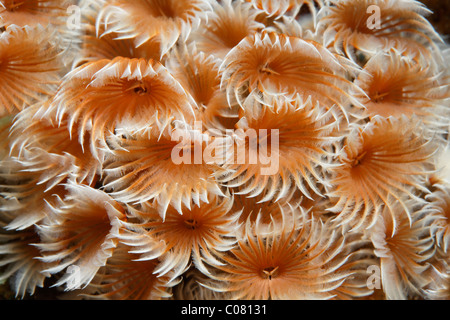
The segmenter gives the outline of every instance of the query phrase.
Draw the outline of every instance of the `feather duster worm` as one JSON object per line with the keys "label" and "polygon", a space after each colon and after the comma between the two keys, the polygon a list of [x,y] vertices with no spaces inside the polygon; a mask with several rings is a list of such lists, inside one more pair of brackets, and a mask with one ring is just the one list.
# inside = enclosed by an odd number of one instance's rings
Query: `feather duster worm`
{"label": "feather duster worm", "polygon": [[91,185],[95,185],[101,173],[101,164],[89,153],[89,149],[84,150],[75,137],[70,137],[66,120],[58,125],[53,123],[50,119],[41,117],[46,110],[48,102],[28,107],[19,113],[10,129],[10,133],[5,140],[10,151],[8,155],[0,163],[0,176],[2,180],[0,187],[0,193],[3,197],[1,211],[15,218],[8,224],[7,229],[25,229],[41,221],[48,213],[47,203],[55,203],[54,195],[64,196],[66,190],[61,184],[70,180]]}
{"label": "feather duster worm", "polygon": [[178,284],[180,280],[170,280],[172,275],[171,273],[164,276],[159,276],[153,272],[160,262],[156,259],[150,260],[141,260],[139,254],[132,252],[134,248],[119,243],[113,254],[100,269],[87,287],[80,294],[89,299],[116,300],[157,300],[166,299],[171,296],[170,288]]}
{"label": "feather duster worm", "polygon": [[[192,268],[186,272],[183,276],[184,280],[177,285],[173,289],[173,293],[172,300],[226,300],[229,298],[227,294],[221,292],[217,292],[208,288],[208,284],[211,285],[212,280],[196,269]],[[203,283],[207,284],[206,287],[201,284]]]}
{"label": "feather duster worm", "polygon": [[42,105],[39,104],[29,107],[18,114],[11,131],[10,140],[10,148],[12,153],[23,167],[22,171],[41,173],[39,184],[44,184],[48,190],[67,179],[72,179],[77,182],[91,185],[95,185],[101,173],[101,163],[89,152],[89,144],[86,142],[81,146],[78,141],[78,131],[71,137],[68,127],[68,123],[66,119],[62,120],[58,123],[51,117],[43,117],[43,114],[48,112],[49,100]]}
{"label": "feather duster worm", "polygon": [[[74,158],[69,157],[57,144],[68,145],[68,134],[58,135],[58,131],[45,120],[41,122],[31,119],[40,105],[35,105],[24,110],[17,116],[10,135],[6,138],[6,143],[10,149],[10,153],[4,157],[0,163],[0,182],[1,205],[0,210],[4,216],[8,216],[9,222],[5,228],[9,230],[24,230],[43,220],[48,214],[47,203],[55,202],[54,195],[64,196],[66,190],[59,184],[65,182],[75,174]],[[49,129],[53,129],[52,139],[47,141]]]}
{"label": "feather duster worm", "polygon": [[160,42],[155,39],[147,42],[139,47],[135,47],[131,40],[127,39],[116,39],[114,35],[110,34],[98,36],[89,32],[84,36],[83,47],[81,52],[74,64],[78,66],[82,65],[83,63],[105,59],[109,59],[111,60],[117,57],[134,58],[143,58],[148,60],[152,59],[156,61],[162,61],[163,59],[160,53]]}
{"label": "feather duster worm", "polygon": [[406,216],[410,214],[404,202],[404,198],[418,199],[417,191],[428,193],[424,183],[426,175],[432,168],[430,161],[434,153],[434,149],[424,130],[420,128],[420,123],[403,117],[399,119],[377,117],[362,127],[357,127],[347,138],[339,158],[340,166],[332,169],[333,175],[330,182],[333,187],[328,194],[332,199],[337,199],[336,205],[328,210],[338,214],[337,220],[352,225],[357,228],[363,225],[370,227],[377,221],[382,207],[386,206],[394,217],[391,221],[395,224],[398,217],[391,207],[397,201],[403,204]]}
{"label": "feather duster worm", "polygon": [[424,16],[430,13],[420,2],[411,0],[392,1],[388,0],[350,0],[338,1],[332,0],[328,5],[323,7],[319,20],[318,29],[324,32],[324,43],[327,48],[333,48],[338,54],[346,56],[354,61],[358,61],[357,52],[370,56],[379,51],[394,48],[400,49],[408,55],[415,57],[422,55],[429,57],[435,50],[435,43],[441,41],[439,36]]}
{"label": "feather duster worm", "polygon": [[450,300],[450,278],[449,274],[450,270],[450,265],[448,261],[447,262],[442,259],[437,262],[432,264],[428,275],[430,279],[433,279],[432,283],[424,289],[424,295],[425,299],[430,300]]}
{"label": "feather duster worm", "polygon": [[119,57],[112,60],[101,60],[83,65],[68,74],[58,90],[49,108],[51,113],[56,110],[58,121],[67,117],[71,133],[76,124],[81,145],[87,132],[91,135],[91,149],[94,155],[98,156],[97,147],[107,147],[105,135],[119,128],[143,129],[159,121],[167,121],[173,117],[187,121],[194,118],[194,112],[191,101],[185,91],[161,63],[152,60],[148,61],[144,59],[131,59]]}
{"label": "feather duster worm", "polygon": [[255,33],[260,30],[264,29],[264,25],[256,21],[257,11],[253,9],[251,5],[236,1],[226,0],[215,4],[212,11],[208,13],[208,23],[205,28],[201,28],[190,37],[195,43],[199,50],[216,57],[222,59],[226,56],[231,49],[238,45],[241,40],[250,35]]}
{"label": "feather duster worm", "polygon": [[0,162],[2,161],[8,156],[9,152],[9,133],[13,124],[13,120],[11,116],[7,117],[4,117],[0,119]]}
{"label": "feather duster worm", "polygon": [[438,136],[437,140],[439,143],[439,149],[436,153],[436,155],[434,158],[434,163],[435,171],[431,172],[428,178],[428,183],[430,190],[434,190],[439,189],[441,190],[446,188],[450,183],[450,164],[448,160],[450,156],[450,141],[446,141],[445,135],[441,136]]}
{"label": "feather duster worm", "polygon": [[[40,35],[33,35],[30,37],[43,38],[44,33],[42,27],[46,28],[45,32],[50,33],[48,38],[53,40],[50,46],[59,47],[59,51],[64,51],[64,53],[60,58],[65,68],[60,67],[58,71],[62,74],[67,72],[72,61],[77,56],[80,35],[78,21],[78,0],[26,0],[24,1],[4,0],[0,2],[0,31],[5,27],[15,26],[16,27],[24,27],[34,29],[38,29],[37,33],[43,33]],[[28,45],[24,43],[24,48]],[[28,47],[28,51],[33,50]]]}
{"label": "feather duster worm", "polygon": [[[430,215],[427,208],[420,210],[420,204],[409,203],[409,208],[416,211],[409,214],[410,218],[405,214],[397,214],[398,222],[395,226],[395,230],[392,229],[394,224],[390,222],[392,212],[382,212],[383,218],[378,219],[374,227],[371,232],[371,239],[375,248],[375,254],[380,258],[381,280],[384,292],[387,298],[396,300],[403,299],[407,299],[413,296],[420,295],[422,290],[428,285],[431,280],[425,273],[426,269],[430,266],[426,263],[434,254],[434,243],[430,228],[434,220],[433,215]],[[392,210],[399,211],[405,210],[400,206],[396,206]]]}
{"label": "feather duster worm", "polygon": [[256,103],[251,108],[247,105],[248,113],[237,123],[236,144],[232,144],[227,151],[227,155],[235,157],[231,161],[227,160],[222,167],[226,172],[218,171],[218,180],[232,188],[239,187],[237,192],[251,196],[264,195],[262,202],[274,199],[279,200],[290,193],[292,187],[298,188],[305,196],[310,197],[310,190],[320,195],[319,184],[327,184],[322,174],[322,169],[328,165],[326,158],[329,154],[326,149],[336,141],[333,131],[337,128],[338,123],[329,112],[324,112],[319,105],[314,105],[310,98],[305,102],[298,98],[293,101],[279,97],[270,102],[270,107]]}
{"label": "feather duster worm", "polygon": [[196,0],[192,1],[182,0],[169,0],[165,1],[157,0],[138,0],[131,2],[124,0],[114,0],[106,3],[103,7],[98,16],[97,25],[104,24],[107,33],[112,32],[118,34],[120,38],[125,38],[134,39],[136,48],[144,43],[157,37],[161,43],[162,54],[166,53],[176,42],[179,38],[186,39],[192,29],[195,29],[200,23],[206,12],[211,11],[211,5],[209,0]]}
{"label": "feather duster worm", "polygon": [[434,254],[429,260],[430,267],[425,276],[432,280],[428,286],[424,289],[424,295],[426,299],[441,300],[450,300],[450,226],[449,222],[450,216],[450,187],[442,180],[431,185],[432,193],[425,197],[429,202],[424,209],[430,217],[434,218],[430,227],[433,238],[435,250]]}
{"label": "feather duster worm", "polygon": [[270,17],[296,17],[304,5],[307,6],[314,19],[315,19],[317,10],[316,7],[316,3],[319,7],[323,6],[323,0],[280,0],[276,1],[272,0],[246,0],[247,2],[251,2],[254,7],[262,11]]}
{"label": "feather duster worm", "polygon": [[333,54],[316,42],[269,32],[262,32],[247,37],[231,50],[222,64],[223,72],[222,79],[227,91],[229,102],[234,96],[242,107],[248,94],[282,95],[292,97],[299,96],[305,100],[310,96],[314,104],[317,100],[324,106],[331,108],[335,104],[340,107],[341,112],[346,115],[350,112],[349,103],[361,107],[361,104],[348,93],[350,89],[357,90],[351,82],[346,79],[347,75],[357,70],[349,61]]}
{"label": "feather duster worm", "polygon": [[[0,232],[0,253],[3,257],[0,260],[0,267],[6,266],[0,277],[0,282],[10,279],[9,280],[17,298],[23,299],[27,293],[31,295],[35,292],[36,288],[40,288],[44,287],[44,281],[51,275],[43,270],[49,266],[37,259],[40,255],[40,250],[34,246],[39,243],[40,239],[36,231],[32,227],[18,232]],[[0,226],[4,227],[6,225],[2,222]]]}
{"label": "feather duster worm", "polygon": [[22,28],[14,25],[7,28],[6,31],[0,34],[0,76],[2,80],[0,86],[0,116],[11,114],[15,114],[22,109],[39,101],[44,100],[54,93],[60,80],[59,71],[62,66],[59,54],[60,52],[52,37],[52,33],[42,27],[31,28],[27,26]]}
{"label": "feather duster worm", "polygon": [[[248,228],[245,239],[238,242],[238,246],[230,251],[230,254],[224,257],[224,264],[214,276],[218,283],[210,287],[216,291],[229,293],[232,299],[254,299],[258,300],[275,299],[329,299],[335,297],[340,288],[350,296],[354,294],[359,295],[370,294],[370,290],[365,287],[365,283],[358,286],[353,284],[346,291],[346,282],[358,269],[365,270],[363,265],[353,261],[345,252],[351,252],[357,242],[346,242],[336,229],[332,231],[325,226],[312,220],[305,220],[299,225],[284,226],[280,232],[273,232],[266,237],[257,233],[257,229]],[[363,293],[359,290],[351,291],[352,286],[358,287],[367,292]]]}
{"label": "feather duster worm", "polygon": [[[385,117],[393,116],[398,117],[404,115],[408,117],[415,115],[420,116],[421,119],[434,126],[442,122],[441,116],[446,113],[446,102],[449,97],[448,92],[449,85],[448,80],[444,78],[440,72],[435,72],[431,66],[424,63],[418,63],[410,58],[402,55],[397,50],[392,50],[387,53],[381,52],[371,57],[364,67],[362,72],[355,81],[355,84],[363,90],[367,95],[355,94],[367,109],[365,113],[371,117],[378,115]],[[446,125],[445,121],[442,125]]]}
{"label": "feather duster worm", "polygon": [[442,185],[435,185],[436,190],[433,193],[429,194],[427,198],[430,202],[430,207],[437,211],[437,218],[435,223],[433,227],[435,233],[436,243],[437,246],[447,253],[450,251],[450,187]]}
{"label": "feather duster worm", "polygon": [[213,130],[217,129],[223,132],[227,129],[232,129],[238,120],[238,105],[228,105],[225,91],[220,87],[221,75],[219,70],[220,60],[197,49],[194,44],[172,50],[171,58],[166,61],[166,67],[174,77],[192,97],[196,104],[195,115],[196,113],[196,121],[201,121],[204,128]]}
{"label": "feather duster worm", "polygon": [[45,26],[49,24],[65,24],[65,19],[61,18],[66,15],[67,9],[71,4],[75,4],[75,1],[71,0],[27,0],[23,1],[11,0],[2,0],[0,3],[0,27],[12,25],[17,25],[22,27],[27,26],[34,27],[39,24]]}
{"label": "feather duster worm", "polygon": [[46,174],[41,171],[35,172],[25,165],[21,165],[20,161],[16,158],[5,158],[0,165],[0,177],[2,182],[0,186],[0,212],[2,216],[8,217],[9,222],[4,228],[8,230],[14,230],[21,231],[43,221],[48,215],[48,204],[55,202],[55,195],[63,196],[65,193],[65,189],[59,185],[48,187],[41,181],[42,176]]}
{"label": "feather duster worm", "polygon": [[[320,221],[324,222],[324,223],[336,216],[327,209],[333,206],[331,199],[327,196],[323,196],[316,193],[311,193],[311,197],[309,198],[305,196],[296,197],[297,202],[309,216]],[[321,193],[327,195],[327,190],[321,190]]]}
{"label": "feather duster worm", "polygon": [[[201,202],[208,202],[208,193],[224,195],[218,183],[212,176],[219,166],[205,163],[203,157],[198,160],[198,155],[203,156],[205,147],[201,133],[183,129],[177,129],[167,125],[161,132],[158,128],[150,128],[146,131],[132,132],[122,132],[122,137],[117,136],[111,138],[111,144],[114,149],[104,162],[104,187],[116,200],[126,203],[144,203],[150,200],[156,204],[160,214],[163,219],[170,203],[178,212],[182,213],[182,203],[189,209],[192,201],[199,206]],[[175,134],[173,130],[177,130]]]}
{"label": "feather duster worm", "polygon": [[23,230],[43,220],[49,213],[48,205],[55,204],[55,195],[63,197],[66,191],[62,184],[70,180],[93,185],[97,182],[100,171],[100,163],[82,149],[77,140],[71,140],[67,128],[54,125],[47,119],[36,119],[34,116],[39,114],[40,104],[28,108],[19,113],[13,126],[10,135],[7,140],[10,146],[10,153],[0,164],[0,176],[2,180],[0,187],[0,193],[3,197],[0,211],[12,218],[6,228],[10,230]]}
{"label": "feather duster worm", "polygon": [[[155,208],[148,207],[143,210],[130,209],[130,213],[143,221],[139,223],[125,223],[126,228],[136,233],[136,240],[141,237],[150,238],[157,242],[165,244],[159,259],[163,262],[153,271],[161,276],[172,270],[175,276],[185,271],[191,261],[200,272],[210,275],[203,263],[215,265],[220,264],[218,258],[233,247],[235,242],[234,234],[237,227],[237,216],[229,213],[233,203],[232,199],[210,196],[207,203],[203,203],[199,206],[195,205],[190,208],[183,207],[182,215],[174,208],[169,206],[163,220]],[[146,259],[148,251],[152,257],[156,251],[153,242],[148,249],[145,243],[138,248],[142,259]],[[133,243],[133,233],[127,237],[127,243]]]}
{"label": "feather duster worm", "polygon": [[65,186],[68,190],[67,196],[51,209],[53,213],[50,220],[39,225],[39,235],[42,241],[37,245],[42,253],[41,261],[46,263],[59,262],[56,266],[47,268],[46,273],[57,274],[71,266],[76,266],[79,270],[78,274],[68,272],[58,280],[55,286],[66,285],[69,290],[73,290],[73,286],[83,286],[89,284],[100,268],[105,265],[106,261],[112,254],[113,250],[117,245],[120,232],[120,220],[126,219],[125,212],[123,208],[109,196],[103,192],[84,185],[69,184]]}
{"label": "feather duster worm", "polygon": [[94,2],[86,5],[87,9],[83,10],[82,23],[83,34],[81,37],[81,51],[78,55],[74,65],[79,66],[86,62],[94,61],[104,59],[113,59],[120,56],[127,58],[137,58],[152,59],[158,61],[162,60],[161,48],[161,44],[159,39],[155,37],[138,47],[136,47],[133,39],[120,39],[118,34],[111,32],[107,33],[103,24],[96,26],[96,18],[102,7],[101,3]]}
{"label": "feather duster worm", "polygon": [[445,142],[435,159],[435,166],[436,170],[429,177],[429,188],[431,193],[426,196],[426,200],[429,202],[430,210],[434,210],[436,212],[437,218],[433,227],[437,249],[437,258],[444,256],[443,260],[447,260],[447,264],[450,265],[450,257],[449,253],[450,245],[450,228],[449,224],[450,214],[450,168],[449,164],[450,146],[448,142]]}

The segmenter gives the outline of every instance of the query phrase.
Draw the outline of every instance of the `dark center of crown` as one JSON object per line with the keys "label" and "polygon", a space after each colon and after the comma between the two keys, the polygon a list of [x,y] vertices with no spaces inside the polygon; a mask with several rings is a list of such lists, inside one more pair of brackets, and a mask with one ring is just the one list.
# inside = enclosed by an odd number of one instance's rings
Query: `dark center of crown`
{"label": "dark center of crown", "polygon": [[193,219],[187,219],[189,220],[185,220],[184,222],[187,228],[193,230],[197,229],[199,226],[199,224],[197,220]]}
{"label": "dark center of crown", "polygon": [[148,91],[148,89],[144,86],[138,86],[133,89],[135,93],[139,95],[143,95],[147,93]]}
{"label": "dark center of crown", "polygon": [[276,267],[268,267],[262,270],[262,274],[264,279],[272,280],[272,278],[275,278],[278,274],[279,268],[278,266]]}

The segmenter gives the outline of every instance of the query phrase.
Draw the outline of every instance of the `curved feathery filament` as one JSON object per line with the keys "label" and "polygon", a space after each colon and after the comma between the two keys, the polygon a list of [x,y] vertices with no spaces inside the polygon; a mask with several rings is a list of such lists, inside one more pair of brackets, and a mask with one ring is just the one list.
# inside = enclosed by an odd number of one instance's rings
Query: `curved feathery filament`
{"label": "curved feathery filament", "polygon": [[81,146],[78,141],[78,131],[71,137],[68,127],[67,120],[62,121],[58,124],[52,123],[51,119],[40,116],[47,111],[48,102],[43,105],[35,105],[28,108],[19,113],[11,129],[10,140],[10,153],[22,167],[21,171],[33,172],[42,174],[37,184],[45,184],[49,189],[66,179],[73,179],[77,182],[91,185],[95,185],[101,173],[101,163],[90,154],[88,142]]}
{"label": "curved feathery filament", "polygon": [[19,111],[37,102],[45,100],[56,91],[57,86],[60,80],[59,71],[61,67],[60,51],[52,38],[52,32],[40,26],[33,28],[26,26],[22,28],[14,25],[7,27],[6,31],[0,34],[0,77],[2,80],[0,84],[0,116],[11,114],[15,114]]}
{"label": "curved feathery filament", "polygon": [[[253,197],[237,192],[233,196],[234,200],[231,212],[232,212],[238,215],[238,221],[240,226],[236,233],[236,237],[241,240],[244,236],[249,224],[252,230],[253,228],[257,234],[266,235],[276,230],[286,223],[293,223],[296,221],[284,221],[287,219],[297,219],[301,216],[297,213],[304,213],[303,208],[299,208],[294,195],[296,190],[292,188],[290,193],[276,201],[275,199],[270,201],[264,200],[264,195],[262,194]],[[290,215],[287,214],[289,211]]]}
{"label": "curved feathery filament", "polygon": [[0,193],[1,197],[0,202],[0,212],[2,216],[6,216],[11,220],[4,229],[20,231],[28,228],[45,220],[50,213],[49,206],[55,203],[59,197],[65,196],[66,192],[65,188],[60,184],[56,185],[51,188],[47,188],[45,184],[39,184],[40,174],[35,174],[28,172],[16,162],[5,162],[0,165],[2,166],[6,165],[14,170],[18,170],[14,174],[2,172],[0,174],[2,181],[0,188]]}
{"label": "curved feathery filament", "polygon": [[322,171],[328,165],[326,159],[329,155],[326,147],[332,145],[337,139],[334,132],[338,124],[329,112],[324,112],[319,105],[314,105],[309,98],[305,103],[300,98],[293,101],[280,97],[275,99],[267,106],[256,103],[252,107],[246,106],[249,111],[245,115],[238,123],[234,139],[236,143],[228,145],[227,154],[230,159],[222,167],[226,172],[217,171],[218,179],[230,188],[240,188],[234,193],[252,196],[265,195],[261,201],[278,200],[289,194],[292,188],[296,188],[308,197],[311,197],[309,190],[321,195],[319,184],[326,184]]}
{"label": "curved feathery filament", "polygon": [[96,3],[88,6],[83,12],[83,23],[82,28],[83,32],[82,39],[81,51],[74,63],[75,66],[79,66],[86,62],[95,61],[103,59],[113,59],[119,56],[132,59],[137,58],[152,59],[158,61],[164,60],[161,53],[161,44],[159,39],[155,37],[138,47],[136,47],[133,39],[121,39],[117,33],[111,32],[107,33],[103,24],[96,26],[96,18],[102,7]]}
{"label": "curved feathery filament", "polygon": [[7,116],[0,119],[0,162],[2,161],[9,156],[10,139],[9,137],[11,128],[14,124],[12,116]]}
{"label": "curved feathery filament", "polygon": [[433,231],[436,241],[436,245],[440,248],[447,254],[450,250],[450,187],[447,185],[434,185],[435,189],[432,193],[427,196],[427,200],[431,203],[429,205],[431,210],[434,210],[437,218],[433,226]]}
{"label": "curved feathery filament", "polygon": [[104,170],[105,177],[104,182],[105,189],[117,200],[126,203],[143,203],[150,201],[155,203],[163,220],[170,203],[178,212],[182,213],[182,203],[189,209],[192,201],[199,206],[201,202],[207,202],[208,193],[223,195],[218,183],[212,176],[218,165],[206,163],[204,158],[205,150],[204,138],[199,130],[181,129],[167,126],[160,131],[158,128],[150,128],[145,131],[133,132],[125,132],[120,136],[111,137],[112,153],[105,159]]}
{"label": "curved feathery filament", "polygon": [[[376,288],[369,286],[370,280],[369,269],[374,266],[378,266],[378,261],[376,256],[374,253],[374,247],[372,243],[365,233],[344,233],[345,245],[340,250],[339,256],[346,257],[346,261],[339,269],[340,272],[349,272],[350,274],[342,284],[329,292],[333,295],[333,300],[346,300],[365,299],[374,294]],[[335,228],[331,221],[324,224],[326,225],[331,225],[331,229]]]}
{"label": "curved feathery filament", "polygon": [[136,48],[157,36],[161,44],[162,54],[165,54],[176,42],[180,37],[185,40],[189,36],[191,29],[196,29],[207,12],[211,10],[211,5],[209,0],[196,0],[192,1],[184,0],[137,0],[132,2],[124,0],[116,0],[108,2],[104,5],[99,14],[97,20],[97,29],[103,23],[107,33],[116,33],[120,39],[134,39]]}
{"label": "curved feathery filament", "polygon": [[356,107],[361,107],[360,103],[349,93],[350,89],[357,91],[358,89],[346,78],[349,74],[357,72],[357,67],[344,58],[333,54],[316,42],[288,36],[271,32],[262,32],[247,37],[238,44],[226,57],[222,65],[223,72],[221,85],[226,86],[229,102],[235,97],[242,107],[249,94],[273,96],[282,95],[289,97],[299,96],[306,101],[310,96],[314,103],[318,101],[330,110],[336,104],[344,115],[350,113],[350,102]]}
{"label": "curved feathery filament", "polygon": [[80,143],[82,145],[87,131],[91,136],[91,149],[95,156],[99,151],[96,147],[107,148],[106,135],[122,127],[138,130],[158,122],[174,117],[181,120],[192,121],[194,117],[194,111],[190,100],[185,91],[161,63],[152,60],[123,58],[119,57],[112,60],[102,60],[85,64],[69,73],[60,87],[49,108],[49,112],[56,110],[58,122],[68,116],[69,129],[72,131],[77,124]]}
{"label": "curved feathery filament", "polygon": [[206,108],[214,97],[214,95],[220,91],[220,84],[219,61],[212,56],[208,56],[202,52],[197,50],[196,47],[191,45],[191,46],[173,50],[172,58],[168,61],[166,66],[171,73],[194,99],[196,101],[198,109],[202,108]]}
{"label": "curved feathery filament", "polygon": [[395,224],[398,217],[391,207],[396,201],[404,205],[406,216],[409,216],[409,211],[406,207],[405,198],[418,199],[418,192],[429,192],[424,185],[425,178],[432,168],[430,161],[434,152],[431,140],[420,126],[420,121],[403,117],[399,119],[375,117],[368,124],[354,129],[348,136],[339,157],[340,166],[333,168],[330,183],[333,187],[328,193],[331,198],[337,201],[330,211],[338,214],[337,221],[351,225],[356,229],[362,226],[369,227],[376,222],[383,206],[387,207],[393,216],[391,221]]}
{"label": "curved feathery filament", "polygon": [[426,299],[431,300],[444,300],[446,301],[450,299],[450,278],[449,274],[450,270],[450,265],[448,255],[441,256],[437,254],[435,259],[439,261],[434,262],[429,269],[428,276],[433,280],[424,290],[424,295]]}
{"label": "curved feathery filament", "polygon": [[[47,203],[54,203],[54,195],[64,196],[65,192],[64,188],[60,184],[66,181],[72,173],[73,165],[69,158],[62,154],[59,155],[50,153],[36,145],[31,148],[25,148],[19,145],[19,138],[28,136],[15,126],[20,122],[15,122],[12,126],[12,135],[6,136],[6,144],[10,153],[4,156],[0,163],[0,211],[2,216],[7,216],[9,221],[5,229],[10,230],[24,230],[40,222],[47,216],[48,210]],[[19,113],[22,116],[27,113],[32,113],[35,108],[31,107]],[[30,125],[30,121],[25,121],[22,117],[21,124],[26,126]],[[27,137],[20,142],[29,142],[33,138]]]}
{"label": "curved feathery filament", "polygon": [[301,194],[301,192],[296,191],[293,195],[293,197],[290,203],[294,203],[302,208],[303,211],[306,212],[307,216],[322,222],[323,223],[327,223],[336,216],[329,212],[328,208],[332,207],[332,203],[330,199],[326,194],[326,189],[323,185],[324,188],[319,191],[321,191],[321,195],[310,191],[311,198],[309,198]]}
{"label": "curved feathery filament", "polygon": [[296,17],[299,13],[303,6],[307,6],[314,20],[316,18],[317,10],[316,6],[320,8],[324,5],[323,0],[280,0],[276,1],[272,0],[244,0],[251,3],[255,8],[264,12],[267,16],[276,18],[283,17]]}
{"label": "curved feathery filament", "polygon": [[37,245],[42,253],[42,261],[46,263],[59,262],[56,266],[47,268],[46,272],[57,274],[74,266],[80,271],[76,273],[67,272],[58,280],[55,286],[66,285],[66,290],[72,290],[79,286],[84,286],[88,284],[110,256],[117,245],[120,232],[120,221],[126,219],[125,210],[109,196],[103,192],[84,185],[67,184],[68,195],[56,205],[51,207],[52,212],[51,219],[38,226],[41,242]]}

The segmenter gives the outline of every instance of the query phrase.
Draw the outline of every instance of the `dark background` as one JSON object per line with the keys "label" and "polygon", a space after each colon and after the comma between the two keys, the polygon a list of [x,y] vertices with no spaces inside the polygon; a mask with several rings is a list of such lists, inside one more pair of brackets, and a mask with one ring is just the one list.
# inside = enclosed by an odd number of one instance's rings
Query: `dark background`
{"label": "dark background", "polygon": [[450,0],[424,0],[420,2],[424,3],[432,12],[434,13],[426,18],[431,22],[438,32],[442,35],[445,40],[449,40],[448,38],[450,35]]}

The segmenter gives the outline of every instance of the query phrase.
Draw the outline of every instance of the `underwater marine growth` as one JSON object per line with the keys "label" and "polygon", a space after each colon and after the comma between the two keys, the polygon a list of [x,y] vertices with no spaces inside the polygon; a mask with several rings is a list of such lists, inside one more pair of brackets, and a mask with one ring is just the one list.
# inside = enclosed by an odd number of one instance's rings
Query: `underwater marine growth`
{"label": "underwater marine growth", "polygon": [[367,299],[450,299],[450,118],[449,45],[427,20],[432,13],[421,2],[410,0],[165,0],[40,0],[12,1],[0,0],[0,284],[9,286],[18,300],[39,294],[41,287],[53,288],[54,299],[168,300]]}

